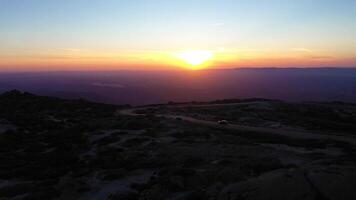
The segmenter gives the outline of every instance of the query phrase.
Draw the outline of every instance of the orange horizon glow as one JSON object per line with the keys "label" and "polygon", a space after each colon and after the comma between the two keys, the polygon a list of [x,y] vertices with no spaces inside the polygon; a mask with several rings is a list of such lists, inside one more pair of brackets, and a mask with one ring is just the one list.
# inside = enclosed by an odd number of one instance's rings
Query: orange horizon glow
{"label": "orange horizon glow", "polygon": [[258,68],[265,67],[356,67],[356,59],[350,55],[331,52],[320,52],[299,48],[301,49],[281,50],[254,50],[244,49],[192,50],[166,51],[95,51],[76,49],[61,49],[47,52],[46,54],[39,54],[31,53],[19,55],[10,55],[0,57],[0,71],[29,71],[33,70],[38,71],[67,70],[157,70],[184,69],[192,70],[205,69],[233,68],[246,67],[254,67]]}

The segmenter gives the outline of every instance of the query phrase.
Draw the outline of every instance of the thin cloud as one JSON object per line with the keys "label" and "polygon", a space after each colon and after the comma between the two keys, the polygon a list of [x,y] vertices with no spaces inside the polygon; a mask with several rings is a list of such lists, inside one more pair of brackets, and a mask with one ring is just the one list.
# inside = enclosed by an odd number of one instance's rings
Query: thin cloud
{"label": "thin cloud", "polygon": [[308,53],[312,53],[313,51],[309,49],[305,48],[294,48],[292,49],[291,50],[291,51],[302,52]]}
{"label": "thin cloud", "polygon": [[85,51],[85,49],[70,48],[61,48],[57,50],[72,52],[76,52]]}
{"label": "thin cloud", "polygon": [[222,22],[215,22],[217,23],[213,23],[209,25],[216,27],[220,26],[224,26],[226,24]]}
{"label": "thin cloud", "polygon": [[332,56],[312,56],[309,58],[317,60],[323,60],[334,59],[334,57]]}

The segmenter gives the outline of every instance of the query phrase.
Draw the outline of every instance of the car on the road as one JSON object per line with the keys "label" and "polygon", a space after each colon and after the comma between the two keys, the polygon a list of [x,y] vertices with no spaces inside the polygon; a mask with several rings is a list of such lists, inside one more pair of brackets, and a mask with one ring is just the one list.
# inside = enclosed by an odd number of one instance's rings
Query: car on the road
{"label": "car on the road", "polygon": [[218,124],[223,125],[227,125],[230,123],[226,120],[220,120],[219,119]]}

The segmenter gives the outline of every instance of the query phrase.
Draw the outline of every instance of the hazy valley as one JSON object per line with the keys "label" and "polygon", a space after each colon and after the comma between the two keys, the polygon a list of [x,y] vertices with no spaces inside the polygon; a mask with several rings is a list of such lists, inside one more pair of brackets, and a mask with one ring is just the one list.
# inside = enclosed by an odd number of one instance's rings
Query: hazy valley
{"label": "hazy valley", "polygon": [[140,105],[160,103],[166,103],[170,101],[182,102],[197,101],[213,101],[217,99],[252,98],[257,97],[293,101],[339,101],[356,102],[356,69],[338,68],[305,69],[301,68],[281,69],[232,69],[189,71],[134,71],[70,72],[34,72],[0,73],[0,93],[13,89],[18,89],[36,94],[66,98],[84,98],[92,101],[115,104],[123,104]]}

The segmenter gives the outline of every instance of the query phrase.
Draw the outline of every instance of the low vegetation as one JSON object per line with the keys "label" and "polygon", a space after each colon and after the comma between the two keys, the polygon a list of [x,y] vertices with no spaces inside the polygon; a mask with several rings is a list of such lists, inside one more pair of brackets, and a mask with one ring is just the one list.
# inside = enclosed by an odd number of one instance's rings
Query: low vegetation
{"label": "low vegetation", "polygon": [[[226,130],[222,128],[206,127],[180,120],[157,117],[152,114],[165,112],[206,117],[223,118],[236,123],[247,115],[258,117],[262,121],[276,121],[290,125],[301,125],[309,121],[318,124],[311,126],[319,129],[350,131],[354,126],[354,114],[352,109],[337,112],[314,104],[302,104],[294,105],[277,101],[261,100],[272,104],[268,111],[256,106],[231,106],[215,108],[211,107],[166,107],[161,109],[141,110],[148,115],[136,116],[126,116],[117,114],[117,110],[124,109],[129,107],[94,103],[83,100],[65,100],[48,97],[43,97],[17,91],[12,91],[0,95],[0,119],[13,127],[0,133],[0,199],[109,199],[113,200],[176,199],[230,199],[231,195],[249,199],[262,195],[257,192],[251,193],[252,187],[261,191],[268,186],[281,187],[279,179],[289,178],[296,182],[285,191],[292,190],[304,183],[309,188],[308,181],[318,185],[309,190],[305,189],[305,195],[311,199],[328,196],[331,191],[314,188],[324,188],[319,181],[328,176],[331,180],[344,180],[340,177],[355,177],[341,183],[330,181],[330,184],[354,185],[356,177],[344,169],[356,169],[355,151],[353,145],[329,140],[310,140]],[[318,176],[313,176],[307,180],[294,174],[300,170],[304,170],[306,174],[318,172]],[[244,103],[252,101],[235,101],[214,102],[223,104],[240,102]],[[348,194],[353,192],[344,187],[343,193]],[[241,189],[231,191],[237,183]],[[271,191],[270,199],[277,199]],[[329,128],[336,123],[339,127]]]}

